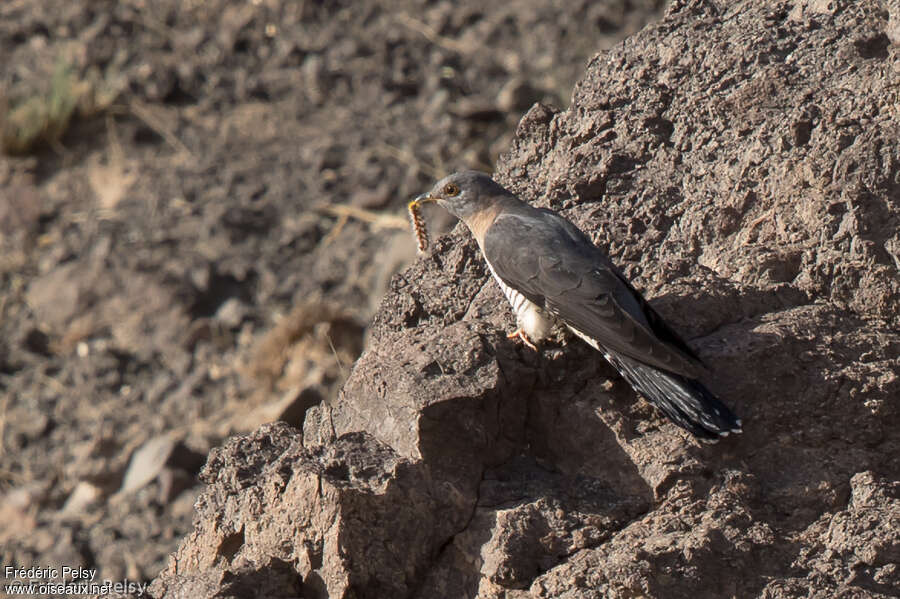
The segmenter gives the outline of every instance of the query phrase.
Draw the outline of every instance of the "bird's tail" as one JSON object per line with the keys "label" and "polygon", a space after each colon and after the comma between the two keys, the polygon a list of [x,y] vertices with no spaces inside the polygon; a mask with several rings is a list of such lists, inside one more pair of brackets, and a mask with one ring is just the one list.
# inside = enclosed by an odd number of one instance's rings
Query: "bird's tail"
{"label": "bird's tail", "polygon": [[741,432],[741,420],[724,404],[719,400],[701,383],[695,379],[691,379],[644,364],[632,358],[604,348],[604,356],[622,375],[632,387],[668,416],[672,421],[699,437],[713,439],[727,435],[732,432]]}

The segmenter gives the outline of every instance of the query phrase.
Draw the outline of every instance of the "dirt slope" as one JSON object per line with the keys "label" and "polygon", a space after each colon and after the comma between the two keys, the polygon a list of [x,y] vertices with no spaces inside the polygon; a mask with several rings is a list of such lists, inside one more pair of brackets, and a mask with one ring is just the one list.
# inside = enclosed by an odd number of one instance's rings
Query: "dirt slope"
{"label": "dirt slope", "polygon": [[214,451],[201,476],[211,486],[199,497],[197,525],[151,588],[156,596],[453,597],[639,597],[684,598],[893,597],[900,586],[900,273],[900,70],[896,2],[675,1],[664,19],[592,61],[565,112],[537,105],[521,120],[511,150],[498,163],[498,178],[534,204],[560,209],[597,238],[711,367],[710,385],[744,418],[745,433],[711,445],[696,443],[641,400],[591,350],[578,344],[535,355],[504,338],[513,321],[466,233],[458,229],[393,282],[371,328],[370,341],[338,397],[306,410],[302,433],[283,424],[265,426]]}

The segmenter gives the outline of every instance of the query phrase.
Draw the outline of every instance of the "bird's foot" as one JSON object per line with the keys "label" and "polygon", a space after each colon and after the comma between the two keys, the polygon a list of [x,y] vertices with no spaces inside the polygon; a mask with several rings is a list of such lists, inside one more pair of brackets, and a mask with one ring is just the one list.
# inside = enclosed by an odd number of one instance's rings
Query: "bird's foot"
{"label": "bird's foot", "polygon": [[520,328],[506,336],[509,339],[518,339],[522,341],[525,345],[535,351],[539,351],[536,345],[530,341],[525,332]]}

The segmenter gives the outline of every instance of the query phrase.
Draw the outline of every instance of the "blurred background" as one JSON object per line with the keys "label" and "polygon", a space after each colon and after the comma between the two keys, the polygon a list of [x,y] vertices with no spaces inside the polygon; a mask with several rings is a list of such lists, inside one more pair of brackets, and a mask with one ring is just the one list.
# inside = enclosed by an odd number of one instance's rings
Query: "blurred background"
{"label": "blurred background", "polygon": [[[590,58],[661,15],[661,0],[456,2],[442,1],[122,0],[2,0],[0,12],[0,563],[22,567],[60,565],[99,568],[100,579],[148,580],[155,576],[191,525],[194,502],[202,488],[195,478],[209,451],[228,436],[276,419],[298,425],[306,408],[336,393],[365,343],[366,327],[394,274],[417,256],[405,212],[406,202],[444,175],[464,167],[488,171],[509,142],[519,119],[535,101],[566,107],[571,89]],[[451,225],[439,210],[426,210],[425,217],[434,233]]]}

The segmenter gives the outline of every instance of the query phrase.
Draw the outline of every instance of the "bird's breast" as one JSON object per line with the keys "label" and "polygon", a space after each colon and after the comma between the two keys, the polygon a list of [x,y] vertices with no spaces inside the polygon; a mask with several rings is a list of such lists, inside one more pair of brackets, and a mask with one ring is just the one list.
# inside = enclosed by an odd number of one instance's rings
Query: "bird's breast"
{"label": "bird's breast", "polygon": [[516,316],[517,324],[532,342],[539,342],[553,337],[556,320],[544,310],[529,300],[519,292],[505,283],[496,273],[490,263],[486,261],[493,277],[511,305]]}

